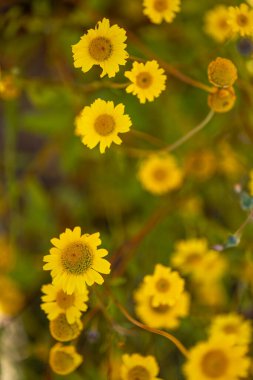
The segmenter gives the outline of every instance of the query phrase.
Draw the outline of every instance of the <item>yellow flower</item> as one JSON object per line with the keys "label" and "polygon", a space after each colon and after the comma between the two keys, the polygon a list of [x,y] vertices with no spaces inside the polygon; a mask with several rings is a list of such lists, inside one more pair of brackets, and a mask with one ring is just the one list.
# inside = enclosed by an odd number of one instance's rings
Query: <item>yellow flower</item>
{"label": "yellow flower", "polygon": [[124,354],[122,358],[123,363],[121,367],[121,379],[124,380],[163,380],[156,378],[159,372],[159,368],[155,358],[152,356],[143,356],[138,354],[134,354],[130,355]]}
{"label": "yellow flower", "polygon": [[227,21],[228,17],[228,10],[227,6],[219,5],[207,12],[205,18],[205,24],[204,28],[205,32],[215,40],[221,43],[225,41],[229,38],[230,38],[232,34],[231,32],[231,28]]}
{"label": "yellow flower", "polygon": [[89,106],[85,106],[80,116],[77,120],[77,133],[81,136],[83,144],[87,146],[91,149],[100,143],[100,152],[104,154],[106,147],[110,147],[113,142],[119,145],[122,141],[118,134],[128,132],[132,124],[129,116],[124,113],[124,105],[120,103],[116,107],[112,101],[107,102],[101,99],[98,99]]}
{"label": "yellow flower", "polygon": [[180,6],[181,0],[144,0],[143,2],[144,10],[144,14],[149,17],[152,23],[159,24],[164,20],[169,23],[171,23],[175,17],[175,13],[179,12],[180,10]]}
{"label": "yellow flower", "polygon": [[202,305],[206,305],[210,307],[219,307],[223,305],[226,301],[226,296],[223,285],[220,281],[214,280],[216,281],[208,281],[202,282],[204,281],[197,282],[197,281],[194,283],[195,287],[194,289],[199,303]]}
{"label": "yellow flower", "polygon": [[0,278],[0,286],[2,290],[0,293],[0,316],[10,317],[14,316],[21,310],[24,305],[24,301],[25,301],[23,293],[20,290],[15,282],[9,277],[1,275]]}
{"label": "yellow flower", "polygon": [[148,275],[144,277],[145,286],[147,293],[151,296],[152,300],[152,304],[155,308],[160,305],[168,305],[170,306],[175,304],[179,297],[182,293],[184,288],[184,280],[179,276],[178,272],[172,271],[171,268],[164,266],[160,264],[157,264],[153,275]]}
{"label": "yellow flower", "polygon": [[253,196],[253,170],[251,170],[249,174],[249,178],[250,176],[248,186],[250,195]]}
{"label": "yellow flower", "polygon": [[199,149],[192,152],[187,156],[185,164],[185,172],[191,176],[193,176],[202,181],[206,180],[212,176],[215,172],[217,167],[217,160],[212,150],[206,149]]}
{"label": "yellow flower", "polygon": [[228,16],[228,23],[230,26],[233,33],[239,33],[240,36],[248,36],[253,35],[253,10],[249,8],[248,4],[243,3],[238,7],[229,7]]}
{"label": "yellow flower", "polygon": [[231,337],[234,339],[234,343],[240,345],[247,345],[251,342],[252,329],[250,321],[245,320],[241,315],[234,313],[227,314],[221,315],[216,316],[212,322],[209,333],[212,337],[216,335],[220,336],[223,334]]}
{"label": "yellow flower", "polygon": [[196,280],[201,281],[201,283],[209,282],[211,281],[212,282],[222,277],[224,273],[227,268],[227,262],[225,258],[226,257],[223,257],[221,253],[213,250],[208,250],[203,257],[199,267],[199,271],[195,271],[194,276]]}
{"label": "yellow flower", "polygon": [[190,298],[188,294],[184,292],[180,294],[180,295],[176,302],[171,306],[165,304],[161,304],[157,306],[153,306],[153,302],[152,301],[153,297],[149,295],[144,283],[139,289],[135,292],[134,297],[136,303],[135,308],[136,315],[141,319],[143,323],[151,327],[156,328],[163,328],[174,329],[178,327],[180,323],[180,318],[187,316],[189,312],[190,302]]}
{"label": "yellow flower", "polygon": [[182,183],[183,175],[182,170],[179,168],[175,159],[172,155],[166,154],[157,155],[153,154],[146,159],[141,162],[137,176],[141,183],[144,188],[155,195],[159,195],[164,194],[179,187]]}
{"label": "yellow flower", "polygon": [[211,109],[215,112],[220,113],[228,112],[229,111],[233,108],[236,98],[235,92],[233,88],[234,87],[227,88],[225,89],[216,87],[214,88],[213,89],[213,93],[208,94],[208,104]]}
{"label": "yellow flower", "polygon": [[175,248],[175,252],[172,257],[172,264],[181,271],[184,275],[199,273],[202,269],[202,264],[205,255],[208,250],[207,241],[204,239],[198,239],[192,238],[194,239],[183,240],[176,243]]}
{"label": "yellow flower", "polygon": [[15,82],[14,77],[11,75],[4,75],[0,80],[0,98],[1,98],[5,100],[10,100],[14,99],[20,95],[20,90],[17,86]]}
{"label": "yellow flower", "polygon": [[62,342],[67,342],[72,340],[78,337],[80,334],[83,328],[83,324],[80,320],[76,320],[72,323],[68,323],[65,313],[61,313],[54,319],[50,321],[49,325],[49,329],[52,336],[55,339]]}
{"label": "yellow flower", "polygon": [[69,374],[74,371],[77,367],[79,367],[83,360],[82,356],[77,353],[74,346],[70,345],[69,346],[65,346],[60,343],[56,343],[51,349],[49,355],[49,363],[52,370],[56,373],[60,375],[65,375]]}
{"label": "yellow flower", "polygon": [[245,377],[247,373],[250,364],[250,360],[245,356],[246,352],[246,346],[233,346],[233,339],[223,335],[214,337],[208,341],[199,343],[194,347],[190,351],[187,363],[185,364],[184,369],[185,374],[188,380],[237,380],[241,377]]}
{"label": "yellow flower", "polygon": [[76,291],[80,293],[86,292],[86,288],[85,283],[90,286],[95,282],[101,285],[104,281],[103,277],[98,273],[110,274],[110,263],[106,260],[102,258],[109,253],[104,249],[96,249],[101,243],[99,232],[91,235],[87,234],[81,235],[81,227],[75,227],[73,231],[68,229],[63,233],[61,234],[59,239],[53,238],[51,241],[54,246],[50,251],[50,255],[43,256],[46,263],[43,268],[45,270],[51,270],[51,274],[53,278],[53,284],[62,288],[62,290],[68,294],[71,294]]}
{"label": "yellow flower", "polygon": [[101,77],[107,74],[110,77],[114,77],[119,70],[119,65],[125,65],[128,55],[125,50],[126,46],[124,42],[126,39],[126,34],[125,30],[117,25],[110,26],[109,20],[103,17],[103,20],[98,22],[95,29],[89,29],[87,33],[83,35],[78,43],[72,46],[75,67],[81,67],[82,71],[85,72],[89,71],[93,65],[99,65],[102,69]]}
{"label": "yellow flower", "polygon": [[46,294],[41,297],[43,302],[40,308],[45,311],[48,315],[48,319],[51,320],[55,319],[60,313],[65,313],[68,323],[73,323],[81,317],[81,311],[86,311],[88,306],[84,303],[88,300],[88,293],[87,289],[84,293],[73,292],[72,294],[68,294],[63,291],[61,287],[56,286],[52,284],[42,285],[42,292]]}
{"label": "yellow flower", "polygon": [[237,69],[231,60],[219,57],[218,57],[208,65],[208,78],[210,82],[216,86],[221,87],[232,87],[237,78]]}
{"label": "yellow flower", "polygon": [[165,88],[166,75],[164,75],[164,69],[160,68],[157,62],[155,60],[144,63],[133,62],[133,66],[131,71],[126,71],[125,76],[132,82],[126,89],[127,93],[132,93],[137,96],[141,103],[145,103],[147,101],[145,100],[152,101],[157,97],[158,97]]}

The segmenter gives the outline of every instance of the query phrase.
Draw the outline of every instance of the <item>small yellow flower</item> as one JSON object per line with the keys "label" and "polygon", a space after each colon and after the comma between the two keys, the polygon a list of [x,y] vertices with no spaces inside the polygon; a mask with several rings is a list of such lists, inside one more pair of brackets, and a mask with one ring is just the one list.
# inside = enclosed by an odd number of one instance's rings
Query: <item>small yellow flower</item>
{"label": "small yellow flower", "polygon": [[187,380],[238,380],[242,377],[246,377],[250,364],[250,360],[245,355],[247,350],[246,346],[234,346],[230,337],[220,335],[213,338],[206,342],[199,343],[190,350],[189,356],[187,362],[184,366],[184,370]]}
{"label": "small yellow flower", "polygon": [[65,346],[60,343],[56,343],[51,349],[49,355],[49,363],[52,370],[56,373],[60,375],[67,375],[74,371],[77,367],[79,367],[83,360],[82,356],[77,353],[74,346],[70,345],[69,346]]}
{"label": "small yellow flower", "polygon": [[216,87],[213,89],[213,93],[208,94],[208,104],[211,109],[215,112],[220,113],[222,113],[230,111],[233,107],[235,103],[236,97],[233,87],[227,88],[225,89]]}
{"label": "small yellow flower", "polygon": [[253,34],[253,11],[247,4],[243,3],[238,7],[229,7],[228,16],[228,23],[230,26],[233,33],[239,33],[239,35],[243,37],[246,36],[252,36]]}
{"label": "small yellow flower", "polygon": [[178,272],[170,270],[172,269],[164,266],[160,264],[157,264],[153,275],[148,275],[144,277],[144,281],[147,292],[152,298],[152,304],[155,308],[160,305],[167,305],[171,306],[174,305],[182,293],[184,288],[184,280],[179,276]]}
{"label": "small yellow flower", "polygon": [[156,195],[161,195],[173,190],[177,188],[181,185],[183,177],[183,171],[179,168],[175,159],[172,155],[166,154],[157,155],[153,154],[141,162],[138,173],[138,178],[144,188],[148,191]]}
{"label": "small yellow flower", "polygon": [[216,280],[221,278],[224,274],[226,269],[227,269],[227,262],[225,258],[226,257],[223,257],[221,253],[213,250],[208,250],[203,257],[199,270],[194,273],[194,278],[202,283],[208,282],[212,282]]}
{"label": "small yellow flower", "polygon": [[226,301],[226,295],[224,287],[222,283],[216,279],[213,281],[195,281],[194,285],[195,294],[199,304],[208,306],[213,308],[214,307],[219,307],[223,306]]}
{"label": "small yellow flower", "polygon": [[229,38],[230,38],[232,34],[231,32],[231,28],[227,21],[228,17],[228,7],[221,5],[219,5],[207,12],[206,16],[205,17],[205,24],[204,28],[205,32],[215,40],[220,43],[221,43],[225,41]]}
{"label": "small yellow flower", "polygon": [[61,313],[54,319],[50,321],[49,325],[49,329],[51,334],[53,338],[61,342],[67,342],[72,340],[78,337],[80,334],[83,328],[83,324],[80,320],[76,320],[72,323],[68,323],[65,313]]}
{"label": "small yellow flower", "polygon": [[100,152],[104,153],[106,148],[111,146],[112,142],[119,145],[122,141],[118,134],[128,132],[132,124],[130,118],[127,114],[124,114],[124,105],[120,103],[116,107],[112,101],[107,102],[101,99],[98,99],[90,105],[92,106],[85,106],[77,120],[77,133],[81,136],[83,144],[87,146],[91,149],[100,143]]}
{"label": "small yellow flower", "polygon": [[96,249],[101,243],[99,232],[91,235],[87,234],[81,235],[81,227],[75,227],[73,231],[68,229],[63,233],[61,234],[59,239],[55,238],[51,240],[54,247],[50,249],[50,255],[43,256],[46,263],[43,268],[45,270],[50,270],[53,278],[53,284],[62,288],[62,290],[68,294],[73,294],[76,290],[80,293],[86,292],[86,287],[85,282],[89,287],[95,283],[101,284],[105,281],[99,273],[110,274],[110,263],[106,260],[102,258],[109,253],[104,249]]}
{"label": "small yellow flower", "polygon": [[219,57],[218,57],[208,65],[208,78],[211,83],[216,86],[221,87],[231,87],[237,79],[237,70],[235,66],[231,60]]}
{"label": "small yellow flower", "polygon": [[164,20],[169,23],[171,23],[175,17],[175,14],[180,11],[180,8],[181,0],[144,0],[143,2],[144,10],[144,14],[149,17],[150,21],[156,24],[159,24]]}
{"label": "small yellow flower", "polygon": [[103,17],[103,20],[98,22],[95,29],[89,29],[87,33],[83,35],[78,43],[72,46],[72,49],[74,57],[74,67],[81,67],[82,71],[85,72],[89,71],[93,65],[99,65],[102,69],[101,77],[105,76],[107,73],[109,77],[114,77],[119,70],[119,65],[125,65],[128,55],[125,50],[126,46],[125,42],[126,38],[126,34],[125,30],[117,25],[110,26],[109,20]]}
{"label": "small yellow flower", "polygon": [[189,312],[190,303],[190,299],[189,295],[185,292],[181,293],[174,305],[170,306],[166,304],[161,304],[157,306],[153,306],[153,297],[149,295],[145,284],[142,284],[139,289],[135,292],[134,297],[136,303],[135,308],[136,315],[140,318],[143,323],[151,327],[156,328],[163,328],[174,329],[178,327],[180,323],[180,318],[187,316]]}
{"label": "small yellow flower", "polygon": [[121,367],[121,379],[124,380],[163,380],[158,378],[159,368],[155,358],[152,356],[143,356],[138,354],[134,354],[130,355],[124,354],[122,357],[122,361],[123,363]]}
{"label": "small yellow flower", "polygon": [[227,314],[221,315],[216,316],[212,322],[209,332],[211,336],[219,335],[220,336],[223,334],[231,337],[234,339],[234,343],[240,345],[247,345],[251,342],[252,329],[250,321],[245,320],[241,315],[234,313]]}
{"label": "small yellow flower", "polygon": [[161,92],[165,89],[165,85],[166,77],[163,69],[159,67],[158,63],[155,60],[144,63],[133,62],[133,66],[131,71],[126,71],[125,76],[132,82],[126,89],[127,93],[132,93],[137,96],[141,103],[145,103],[147,101],[145,100],[152,101],[159,96]]}
{"label": "small yellow flower", "polygon": [[250,195],[253,196],[253,170],[251,170],[249,174],[249,181],[248,186]]}
{"label": "small yellow flower", "polygon": [[41,305],[41,309],[45,311],[48,315],[48,319],[51,320],[55,319],[60,313],[65,313],[68,323],[73,323],[81,317],[81,311],[87,311],[87,306],[85,302],[88,300],[88,293],[87,289],[84,293],[73,292],[72,294],[68,294],[63,291],[61,287],[58,287],[52,284],[42,285],[42,292],[45,294],[41,298],[43,302]]}

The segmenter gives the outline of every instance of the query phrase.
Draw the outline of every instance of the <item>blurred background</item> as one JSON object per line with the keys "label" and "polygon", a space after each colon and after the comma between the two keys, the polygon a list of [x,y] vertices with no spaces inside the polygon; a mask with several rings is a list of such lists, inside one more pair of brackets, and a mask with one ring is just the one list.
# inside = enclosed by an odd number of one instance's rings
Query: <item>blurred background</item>
{"label": "blurred background", "polygon": [[[32,379],[45,380],[62,378],[50,371],[48,364],[48,351],[53,342],[48,329],[48,321],[40,308],[41,285],[50,281],[50,276],[42,270],[42,259],[50,247],[50,239],[57,236],[67,228],[81,226],[83,231],[89,233],[100,231],[104,248],[109,249],[109,261],[114,257],[113,273],[107,280],[114,292],[128,310],[134,313],[132,294],[147,273],[151,273],[157,261],[168,266],[177,240],[199,237],[206,238],[210,247],[224,245],[229,235],[236,231],[248,214],[240,202],[242,191],[248,191],[249,172],[252,168],[253,150],[253,95],[252,42],[239,39],[220,44],[204,32],[204,15],[217,3],[209,0],[203,2],[183,0],[181,10],[171,24],[154,25],[143,14],[141,0],[118,1],[114,0],[32,0],[28,1],[0,0],[0,67],[1,71],[0,112],[0,272],[1,380]],[[90,105],[97,97],[124,104],[136,130],[150,134],[169,144],[175,141],[204,119],[208,112],[207,94],[168,75],[167,88],[154,102],[141,105],[137,98],[121,89],[94,88],[91,84],[99,80],[100,68],[94,67],[86,74],[74,68],[71,48],[89,28],[93,28],[105,16],[127,30],[127,50],[131,54],[145,59],[145,46],[159,57],[193,78],[207,84],[207,65],[218,56],[230,58],[238,68],[239,78],[235,88],[237,97],[236,105],[230,112],[216,115],[204,131],[175,151],[175,155],[185,174],[184,182],[180,189],[162,197],[154,196],[143,189],[136,176],[140,159],[131,153],[132,148],[153,148],[136,133],[125,134],[121,146],[113,146],[102,156],[97,149],[89,150],[74,133],[74,119],[85,105]],[[109,361],[116,369],[116,375],[111,374],[111,379],[117,379],[120,354],[127,352],[140,352],[154,354],[159,360],[161,378],[183,380],[180,368],[183,359],[172,344],[148,333],[133,329],[107,298],[104,306],[117,325],[110,325],[101,312],[89,317],[89,313],[97,304],[96,295],[91,294],[86,327],[78,341],[78,350],[84,357],[84,364],[74,373],[67,377],[72,380],[107,378]],[[189,347],[203,337],[210,317],[218,311],[236,310],[253,319],[252,290],[253,283],[252,230],[247,227],[239,244],[222,252],[229,262],[229,268],[223,279],[223,301],[206,299],[193,294],[192,309],[175,333]],[[131,69],[131,61],[117,75],[116,82],[124,82],[124,69]],[[222,0],[225,5],[236,5],[241,2]]]}

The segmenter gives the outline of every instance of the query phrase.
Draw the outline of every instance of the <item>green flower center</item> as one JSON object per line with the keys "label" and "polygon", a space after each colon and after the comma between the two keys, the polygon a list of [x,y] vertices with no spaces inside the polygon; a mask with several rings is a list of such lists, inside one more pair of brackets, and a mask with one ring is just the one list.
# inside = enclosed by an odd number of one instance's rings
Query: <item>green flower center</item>
{"label": "green flower center", "polygon": [[128,372],[127,376],[127,380],[150,380],[150,374],[148,370],[144,367],[140,365],[139,365],[132,367]]}
{"label": "green flower center", "polygon": [[56,298],[56,302],[60,308],[64,309],[68,309],[69,308],[74,304],[75,298],[74,294],[69,295],[64,292],[63,290],[59,290],[57,293]]}
{"label": "green flower center", "polygon": [[149,72],[140,72],[136,77],[136,85],[141,88],[144,89],[149,88],[153,81],[153,78]]}
{"label": "green flower center", "polygon": [[154,9],[158,12],[162,12],[166,10],[167,10],[168,6],[167,0],[155,0],[153,4]]}
{"label": "green flower center", "polygon": [[168,291],[170,287],[170,284],[168,280],[164,278],[160,278],[156,283],[155,285],[157,290],[159,291],[157,292],[161,292],[163,293]]}
{"label": "green flower center", "polygon": [[102,114],[97,117],[94,124],[95,131],[100,135],[102,136],[106,136],[113,132],[113,131],[115,127],[115,123],[114,118],[110,115],[106,114]]}
{"label": "green flower center", "polygon": [[76,275],[81,275],[87,271],[92,265],[93,261],[93,253],[91,248],[87,245],[81,242],[77,242],[73,243],[70,243],[63,251],[61,256],[61,260],[63,267],[68,273]]}
{"label": "green flower center", "polygon": [[211,378],[217,378],[224,375],[226,372],[228,365],[228,360],[226,356],[223,351],[218,349],[217,350],[213,349],[215,350],[211,350],[204,355],[201,361],[201,366],[203,373],[207,376]]}
{"label": "green flower center", "polygon": [[110,40],[104,37],[96,37],[90,42],[89,47],[88,49],[90,54],[93,59],[99,62],[102,62],[106,60],[111,56],[112,52],[112,45]]}

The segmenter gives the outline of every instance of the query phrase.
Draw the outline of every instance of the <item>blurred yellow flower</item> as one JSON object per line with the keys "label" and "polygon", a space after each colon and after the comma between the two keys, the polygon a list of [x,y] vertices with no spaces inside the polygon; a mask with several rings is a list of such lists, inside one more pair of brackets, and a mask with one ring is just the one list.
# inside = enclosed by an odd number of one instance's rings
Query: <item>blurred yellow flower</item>
{"label": "blurred yellow flower", "polygon": [[246,346],[234,346],[232,338],[222,335],[218,335],[208,341],[199,343],[190,350],[187,362],[184,366],[184,372],[188,380],[237,380],[242,377],[246,377],[250,364],[250,360],[245,356],[246,352]]}
{"label": "blurred yellow flower", "polygon": [[124,354],[122,357],[121,376],[121,380],[161,380],[163,379],[158,379],[159,368],[155,358],[152,356],[144,356],[137,354],[127,355],[129,354]]}
{"label": "blurred yellow flower", "polygon": [[159,96],[162,91],[166,88],[165,84],[166,80],[166,76],[163,69],[159,67],[158,63],[155,60],[144,63],[134,62],[131,71],[126,71],[124,75],[132,82],[126,89],[127,93],[132,93],[137,96],[141,103],[145,103],[147,101],[152,101]]}
{"label": "blurred yellow flower", "polygon": [[233,33],[239,33],[239,35],[243,37],[246,36],[253,36],[253,11],[247,4],[243,3],[239,6],[233,7],[229,7],[228,12],[228,23],[230,26]]}
{"label": "blurred yellow flower", "polygon": [[240,158],[232,148],[226,141],[223,141],[219,143],[218,148],[219,153],[218,166],[218,170],[222,173],[226,175],[228,177],[233,179],[241,174],[243,170],[243,164],[240,159]]}
{"label": "blurred yellow flower", "polygon": [[52,284],[42,285],[42,292],[45,294],[41,298],[43,302],[41,305],[41,309],[44,310],[47,315],[49,320],[54,320],[60,313],[65,313],[68,323],[73,323],[81,317],[81,311],[87,311],[87,306],[85,302],[88,301],[88,291],[82,292],[84,293],[79,293],[76,291],[71,294],[68,294],[63,291],[61,287],[56,286]]}
{"label": "blurred yellow flower", "polygon": [[152,275],[148,275],[144,277],[144,282],[147,293],[151,298],[152,306],[156,307],[160,305],[167,305],[171,306],[174,305],[182,293],[184,289],[184,280],[179,276],[178,272],[170,270],[171,268],[164,266],[160,264],[156,264],[154,272]]}
{"label": "blurred yellow flower", "polygon": [[195,281],[194,286],[195,293],[198,300],[198,304],[205,305],[212,308],[215,307],[219,307],[223,306],[226,301],[226,296],[224,287],[220,280],[214,279],[216,280],[210,281],[201,281],[199,282]]}
{"label": "blurred yellow flower", "polygon": [[172,155],[167,154],[163,154],[159,155],[155,154],[151,155],[141,162],[137,176],[143,187],[150,192],[156,195],[161,195],[173,190],[177,188],[181,185],[183,177],[183,172],[179,167],[175,159]]}
{"label": "blurred yellow flower", "polygon": [[104,153],[106,148],[111,146],[112,142],[113,142],[119,145],[122,141],[118,134],[128,132],[132,124],[130,118],[127,114],[124,114],[124,106],[121,102],[116,107],[112,101],[107,102],[101,99],[97,99],[89,106],[84,107],[84,108],[77,120],[77,133],[81,136],[83,144],[87,146],[91,149],[95,147],[98,143],[100,146],[100,152]]}
{"label": "blurred yellow flower", "polygon": [[89,29],[87,33],[83,35],[78,43],[72,46],[75,67],[81,67],[82,71],[85,72],[89,71],[93,65],[99,65],[102,69],[101,77],[105,76],[107,73],[109,77],[114,77],[119,70],[119,65],[125,65],[128,55],[125,50],[126,46],[124,42],[126,39],[126,34],[125,30],[117,25],[110,26],[109,20],[103,17],[103,20],[98,22],[95,29]]}
{"label": "blurred yellow flower", "polygon": [[63,342],[67,342],[72,340],[78,337],[83,329],[83,325],[80,319],[76,319],[73,323],[68,323],[65,313],[61,313],[54,319],[50,321],[49,325],[49,329],[52,336],[52,337],[58,341]]}
{"label": "blurred yellow flower", "polygon": [[211,325],[209,330],[210,336],[216,336],[214,335],[222,336],[222,334],[229,336],[234,339],[234,343],[240,345],[247,345],[250,343],[252,334],[252,327],[250,321],[244,319],[241,315],[234,313],[219,315],[214,318]]}
{"label": "blurred yellow flower", "polygon": [[153,302],[152,301],[153,297],[149,295],[147,290],[145,284],[142,284],[139,289],[135,292],[134,297],[136,303],[135,308],[136,315],[140,318],[143,323],[151,327],[156,328],[163,328],[174,329],[178,327],[180,323],[180,318],[187,316],[189,312],[190,303],[190,299],[189,295],[185,292],[181,293],[176,302],[171,306],[167,304],[161,304],[157,306],[153,306]]}
{"label": "blurred yellow flower", "polygon": [[96,249],[101,243],[99,232],[91,235],[87,234],[81,235],[81,227],[75,227],[73,231],[68,229],[60,235],[60,239],[54,237],[51,241],[54,247],[50,249],[50,255],[43,256],[46,263],[43,268],[45,270],[51,270],[51,274],[53,278],[53,284],[62,288],[62,290],[68,294],[71,294],[76,291],[80,293],[86,292],[86,287],[85,283],[90,286],[95,283],[102,284],[104,280],[100,273],[109,274],[110,272],[110,263],[106,260],[102,258],[109,253],[104,249]]}
{"label": "blurred yellow flower", "polygon": [[196,279],[202,283],[213,281],[214,281],[221,278],[224,274],[227,268],[227,261],[225,257],[219,252],[212,250],[208,250],[203,257],[198,272],[197,270],[194,274],[195,279]]}
{"label": "blurred yellow flower", "polygon": [[15,316],[22,308],[24,304],[25,299],[23,294],[20,290],[15,282],[9,277],[2,275],[0,277],[0,286],[2,290],[0,293],[0,316],[9,317]]}
{"label": "blurred yellow flower", "polygon": [[217,159],[213,151],[208,149],[198,149],[198,150],[191,152],[190,153],[186,158],[185,165],[185,171],[188,175],[196,177],[199,181],[204,181],[211,177],[215,172],[217,167]]}
{"label": "blurred yellow flower", "polygon": [[152,23],[159,24],[164,20],[169,23],[171,23],[175,17],[176,13],[180,11],[181,0],[144,0],[143,2],[144,10],[144,14],[149,17]]}
{"label": "blurred yellow flower", "polygon": [[3,75],[2,79],[1,77],[0,80],[0,98],[1,98],[5,100],[10,100],[14,99],[19,96],[20,92],[20,90],[17,86],[15,82],[14,77],[10,74],[6,75]]}
{"label": "blurred yellow flower", "polygon": [[206,13],[205,18],[205,22],[204,29],[206,33],[210,36],[216,41],[221,43],[225,41],[229,38],[230,38],[232,34],[230,25],[227,23],[228,15],[228,7],[222,5],[218,5]]}
{"label": "blurred yellow flower", "polygon": [[49,356],[49,363],[52,370],[56,373],[60,375],[67,375],[74,371],[77,367],[79,367],[83,360],[82,356],[77,353],[74,346],[71,345],[65,346],[59,343],[57,343],[51,348]]}
{"label": "blurred yellow flower", "polygon": [[219,57],[218,56],[215,60],[210,62],[208,66],[208,78],[210,82],[211,83],[216,86],[225,88],[233,86],[234,83],[237,79],[237,69],[233,62],[230,60],[225,58]]}

